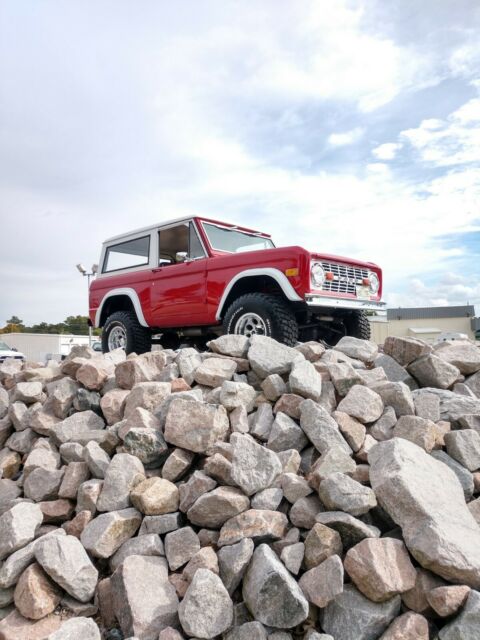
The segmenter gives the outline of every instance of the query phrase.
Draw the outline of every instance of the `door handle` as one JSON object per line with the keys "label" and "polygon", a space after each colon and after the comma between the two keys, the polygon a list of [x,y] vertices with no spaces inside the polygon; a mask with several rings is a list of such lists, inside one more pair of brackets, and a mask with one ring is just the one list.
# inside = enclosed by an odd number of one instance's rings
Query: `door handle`
{"label": "door handle", "polygon": [[152,272],[155,273],[162,271],[163,267],[160,267],[152,269]]}

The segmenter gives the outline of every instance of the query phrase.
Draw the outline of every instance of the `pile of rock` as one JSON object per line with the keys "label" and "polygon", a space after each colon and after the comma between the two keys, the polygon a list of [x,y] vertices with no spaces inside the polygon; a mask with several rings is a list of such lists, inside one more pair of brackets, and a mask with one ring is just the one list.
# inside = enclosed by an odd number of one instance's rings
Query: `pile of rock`
{"label": "pile of rock", "polygon": [[141,640],[180,640],[184,638],[240,640],[428,640],[480,639],[480,497],[480,407],[480,351],[472,342],[447,342],[435,348],[413,338],[387,338],[381,353],[374,343],[345,336],[333,350],[313,341],[290,348],[265,337],[223,336],[209,343],[209,352],[159,350],[139,356],[118,351],[100,357],[88,348],[76,348],[64,362],[41,367],[7,360],[0,368],[0,640],[118,640],[135,637]]}

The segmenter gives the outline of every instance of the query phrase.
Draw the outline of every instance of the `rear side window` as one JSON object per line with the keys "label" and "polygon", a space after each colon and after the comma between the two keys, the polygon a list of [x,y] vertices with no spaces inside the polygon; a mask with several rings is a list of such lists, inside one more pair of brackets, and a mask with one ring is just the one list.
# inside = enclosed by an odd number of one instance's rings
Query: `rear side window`
{"label": "rear side window", "polygon": [[142,266],[149,264],[150,236],[146,236],[132,240],[109,246],[106,251],[102,272],[106,272]]}

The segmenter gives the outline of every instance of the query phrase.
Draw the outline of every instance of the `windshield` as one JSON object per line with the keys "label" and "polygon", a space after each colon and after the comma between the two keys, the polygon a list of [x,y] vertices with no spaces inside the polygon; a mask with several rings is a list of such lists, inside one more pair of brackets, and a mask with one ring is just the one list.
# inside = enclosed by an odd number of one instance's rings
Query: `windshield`
{"label": "windshield", "polygon": [[11,350],[10,348],[5,342],[1,341],[0,342],[0,350],[4,351],[6,350],[10,351]]}
{"label": "windshield", "polygon": [[270,239],[251,233],[243,232],[234,228],[219,227],[215,225],[207,223],[202,223],[211,246],[216,250],[234,253],[240,252],[260,250],[274,248],[274,244]]}

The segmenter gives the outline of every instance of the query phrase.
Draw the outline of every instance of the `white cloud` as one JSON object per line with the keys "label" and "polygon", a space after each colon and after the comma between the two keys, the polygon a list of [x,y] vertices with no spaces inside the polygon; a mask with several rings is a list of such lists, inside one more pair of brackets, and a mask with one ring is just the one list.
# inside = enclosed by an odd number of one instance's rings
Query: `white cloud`
{"label": "white cloud", "polygon": [[365,131],[362,127],[357,127],[348,131],[339,133],[331,133],[328,137],[327,142],[332,146],[344,146],[352,144],[359,141],[362,136],[364,135]]}
{"label": "white cloud", "polygon": [[401,143],[385,143],[380,145],[372,150],[373,155],[380,160],[393,160],[398,152],[403,146]]}

